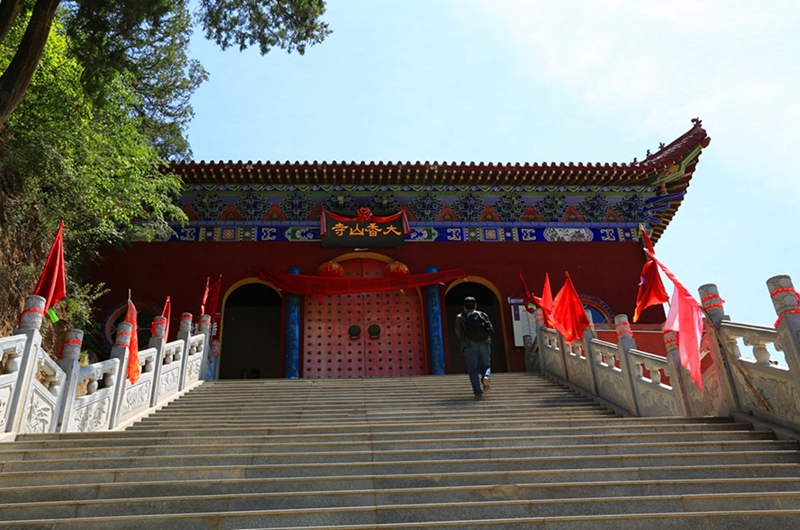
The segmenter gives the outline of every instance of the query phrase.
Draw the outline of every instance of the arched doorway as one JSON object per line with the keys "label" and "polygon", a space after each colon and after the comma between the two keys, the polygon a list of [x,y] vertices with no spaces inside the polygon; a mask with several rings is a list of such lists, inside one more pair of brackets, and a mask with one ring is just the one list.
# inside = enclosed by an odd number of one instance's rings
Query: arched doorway
{"label": "arched doorway", "polygon": [[463,300],[470,295],[476,299],[479,310],[485,312],[489,317],[496,331],[491,344],[491,365],[492,372],[504,372],[508,371],[502,322],[502,313],[494,292],[487,286],[477,282],[465,281],[454,285],[446,292],[445,299],[448,337],[447,368],[447,373],[453,374],[460,373],[467,373],[466,363],[460,348],[459,341],[455,334],[455,320],[457,315],[463,311]]}
{"label": "arched doorway", "polygon": [[219,379],[240,379],[244,377],[277,378],[283,377],[283,357],[281,349],[281,335],[282,299],[278,292],[262,282],[254,281],[237,286],[229,293],[224,302]]}
{"label": "arched doorway", "polygon": [[[302,378],[316,378],[392,377],[393,376],[426,375],[428,365],[425,344],[422,303],[418,289],[411,290],[357,293],[305,297],[303,325],[303,351]],[[343,256],[338,262],[344,270],[344,277],[366,277],[383,276],[386,263],[393,260],[380,255],[363,253],[358,257]]]}

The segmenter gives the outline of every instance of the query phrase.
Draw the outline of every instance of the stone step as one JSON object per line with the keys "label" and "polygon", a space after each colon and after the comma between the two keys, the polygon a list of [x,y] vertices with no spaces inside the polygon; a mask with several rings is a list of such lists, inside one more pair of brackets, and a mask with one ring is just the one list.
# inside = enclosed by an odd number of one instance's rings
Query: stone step
{"label": "stone step", "polygon": [[258,481],[269,481],[287,490],[312,488],[294,485],[310,482],[317,484],[313,489],[346,489],[352,487],[424,487],[440,485],[459,485],[505,483],[546,483],[566,481],[663,480],[702,479],[710,477],[727,478],[788,478],[800,476],[800,464],[773,462],[736,464],[731,463],[683,465],[659,461],[657,466],[652,462],[644,466],[564,468],[556,466],[551,468],[485,469],[477,474],[471,469],[464,471],[429,469],[414,470],[400,469],[381,469],[379,474],[367,466],[348,466],[340,469],[344,474],[336,474],[322,468],[309,468],[296,473],[275,474],[273,469],[261,466],[241,467],[226,466],[151,468],[89,469],[76,473],[71,470],[41,470],[2,473],[1,490],[36,486],[59,485],[80,487],[111,484],[152,483],[181,481],[185,482]]}
{"label": "stone step", "polygon": [[[384,496],[383,503],[410,504],[412,498],[422,496],[449,502],[474,501],[510,495],[517,499],[561,499],[605,496],[664,495],[774,491],[800,491],[800,477],[760,477],[758,468],[734,470],[742,475],[751,470],[752,475],[727,477],[717,476],[718,470],[707,469],[715,472],[715,478],[693,479],[637,479],[635,473],[628,470],[609,470],[604,474],[597,471],[588,474],[594,481],[585,481],[586,476],[573,475],[574,482],[541,481],[528,483],[519,480],[530,476],[523,473],[504,475],[494,473],[471,477],[451,475],[439,480],[426,476],[386,476],[318,477],[290,481],[270,478],[250,479],[171,481],[98,484],[91,488],[80,484],[50,485],[0,488],[1,509],[12,503],[26,503],[134,499],[151,499],[156,491],[160,501],[172,497],[254,494],[261,494],[280,507],[291,499],[296,503],[303,499],[321,503],[325,496],[343,497],[370,494]],[[553,480],[561,477],[539,473],[536,478]],[[607,477],[624,474],[628,479],[603,480]]]}
{"label": "stone step", "polygon": [[[3,473],[39,470],[72,470],[84,472],[91,469],[115,469],[187,467],[205,468],[218,467],[247,467],[249,471],[271,472],[278,476],[303,475],[309,469],[325,470],[332,474],[337,474],[367,470],[374,473],[431,471],[462,471],[471,469],[477,472],[501,470],[642,466],[656,459],[668,465],[730,464],[763,463],[800,463],[800,456],[793,441],[784,445],[776,445],[769,448],[751,448],[746,451],[726,451],[719,447],[706,447],[707,451],[699,451],[686,446],[677,448],[680,452],[629,452],[599,451],[588,455],[590,446],[578,446],[579,451],[557,450],[552,454],[532,456],[530,450],[481,448],[476,450],[449,450],[444,452],[418,451],[402,451],[355,453],[340,452],[330,453],[302,454],[291,458],[284,454],[235,454],[227,455],[207,454],[156,456],[142,457],[138,456],[102,458],[4,461],[0,466],[0,486],[3,486]],[[534,454],[543,454],[537,449]]]}
{"label": "stone step", "polygon": [[[114,510],[121,506],[113,501],[108,502],[42,503],[37,505],[11,507],[3,514],[11,518],[19,517],[14,522],[30,521],[42,525],[80,524],[84,528],[93,528],[99,522],[112,524],[127,517],[135,517],[142,526],[154,527],[158,524],[171,528],[184,528],[190,520],[193,528],[273,528],[277,527],[298,528],[312,526],[390,524],[426,524],[430,522],[475,521],[503,519],[516,519],[572,517],[579,513],[585,516],[699,513],[729,512],[734,505],[737,512],[775,511],[800,513],[800,491],[708,494],[608,496],[578,499],[512,500],[487,498],[480,501],[444,502],[423,502],[404,504],[380,504],[370,495],[365,495],[360,506],[324,506],[308,508],[263,509],[264,496],[256,495],[225,496],[220,498],[192,497],[162,503],[153,501],[131,502],[132,512],[137,512],[135,505],[139,506],[138,513],[121,514]],[[180,526],[174,524],[175,516],[179,516]]]}
{"label": "stone step", "polygon": [[589,440],[577,444],[557,443],[535,443],[536,439],[518,438],[483,439],[477,438],[452,441],[434,439],[414,443],[406,441],[377,443],[373,442],[350,442],[333,446],[326,444],[297,446],[297,444],[195,444],[172,447],[109,447],[93,449],[88,448],[67,450],[61,449],[26,451],[1,454],[4,463],[46,461],[48,465],[79,460],[83,463],[98,461],[108,462],[123,458],[167,458],[171,456],[184,458],[190,455],[234,455],[244,458],[267,458],[260,463],[322,461],[382,461],[415,459],[466,458],[514,458],[534,455],[538,457],[648,454],[710,452],[777,451],[797,451],[796,442],[764,439],[704,440],[663,440],[646,442],[639,439],[600,443]]}
{"label": "stone step", "polygon": [[624,443],[634,437],[643,440],[661,440],[668,442],[672,440],[694,441],[752,439],[771,440],[776,436],[770,431],[754,431],[744,424],[710,425],[703,429],[681,429],[677,426],[664,424],[660,426],[631,426],[617,428],[605,427],[549,429],[545,428],[507,428],[486,430],[460,429],[417,431],[408,433],[388,432],[371,432],[300,434],[254,434],[250,430],[227,436],[205,436],[201,439],[187,436],[105,436],[103,432],[95,436],[60,438],[43,440],[36,436],[23,436],[13,444],[0,444],[0,461],[5,455],[24,451],[81,450],[93,450],[108,447],[172,446],[176,447],[203,444],[225,445],[232,444],[257,444],[261,445],[305,447],[320,445],[333,446],[339,444],[363,443],[382,444],[456,443],[462,440],[471,440],[478,437],[490,444],[494,441],[523,439],[535,444],[567,443],[572,444],[597,443]]}
{"label": "stone step", "polygon": [[796,441],[779,440],[775,433],[727,418],[623,418],[604,407],[541,376],[526,374],[495,374],[492,394],[481,401],[473,400],[466,376],[399,378],[379,380],[257,380],[206,382],[123,432],[21,435],[15,443],[0,446],[0,528],[119,529],[331,528],[465,528],[609,529],[630,528],[723,528],[727,524],[775,529],[800,519],[800,450]]}
{"label": "stone step", "polygon": [[749,444],[758,441],[774,441],[774,434],[766,432],[735,431],[663,432],[659,433],[544,436],[533,436],[529,433],[502,436],[495,433],[465,432],[460,436],[454,436],[446,432],[439,432],[436,436],[375,439],[373,435],[350,436],[346,439],[321,439],[310,436],[301,438],[233,437],[202,438],[202,442],[192,438],[158,438],[120,439],[125,445],[114,444],[112,448],[98,448],[79,441],[60,442],[55,448],[52,443],[32,442],[0,446],[0,461],[49,459],[84,458],[87,454],[94,457],[127,456],[137,455],[146,456],[209,452],[217,454],[248,453],[289,453],[300,452],[351,451],[423,450],[434,447],[440,450],[451,448],[486,447],[496,448],[509,447],[541,448],[545,451],[552,447],[568,447],[613,445],[617,448],[631,445],[635,436],[635,444],[644,448],[682,443],[742,442]]}
{"label": "stone step", "polygon": [[[399,419],[406,421],[434,421],[440,419],[452,418],[453,411],[409,410],[402,413],[392,412],[373,412],[354,410],[342,410],[334,412],[316,412],[309,409],[295,413],[271,413],[267,411],[263,413],[242,414],[194,415],[188,416],[184,415],[176,416],[162,415],[146,418],[137,423],[133,428],[158,428],[163,425],[180,426],[212,425],[216,426],[237,425],[246,425],[264,421],[266,417],[270,417],[270,424],[275,425],[283,423],[312,422],[318,421],[347,423],[366,421],[376,423],[397,421]],[[602,417],[615,417],[612,412],[602,408],[577,408],[572,410],[554,409],[547,411],[547,416],[555,421],[559,418]],[[478,414],[472,414],[472,418],[484,418],[497,417],[502,420],[525,419],[530,418],[536,411],[502,412],[483,411]]]}
{"label": "stone step", "polygon": [[607,418],[553,419],[501,420],[494,417],[485,420],[477,421],[470,419],[444,420],[433,422],[416,421],[412,422],[387,422],[376,425],[368,422],[361,422],[352,424],[316,422],[274,426],[266,419],[257,426],[218,429],[211,425],[204,428],[168,428],[85,433],[22,434],[17,437],[20,442],[34,441],[43,443],[54,440],[94,440],[101,441],[119,438],[129,439],[155,437],[208,437],[235,435],[240,436],[319,435],[324,436],[334,434],[345,436],[368,433],[375,435],[402,432],[409,436],[433,430],[470,431],[482,430],[488,432],[497,432],[510,429],[533,429],[543,432],[599,433],[620,430],[637,429],[643,432],[660,432],[668,429],[688,431],[721,428],[731,428],[752,429],[752,425],[733,422],[730,418]]}

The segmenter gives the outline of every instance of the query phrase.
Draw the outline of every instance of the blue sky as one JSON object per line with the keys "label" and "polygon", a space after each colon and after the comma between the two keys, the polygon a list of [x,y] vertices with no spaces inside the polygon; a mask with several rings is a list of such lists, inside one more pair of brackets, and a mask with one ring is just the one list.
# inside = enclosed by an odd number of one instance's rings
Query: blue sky
{"label": "blue sky", "polygon": [[688,131],[691,119],[699,116],[713,141],[703,153],[685,200],[655,250],[692,291],[704,283],[717,283],[732,320],[770,325],[776,320],[765,281],[776,274],[789,274],[800,287],[800,238],[796,216],[800,195],[800,48],[800,3],[793,1],[750,2],[731,0],[640,2],[629,0],[582,1],[494,0],[329,0],[325,19],[335,33],[302,56],[276,51],[262,57],[254,50],[221,52],[196,34],[191,54],[202,62],[211,76],[191,100],[196,114],[188,132],[196,161],[414,161],[482,162],[629,162]]}

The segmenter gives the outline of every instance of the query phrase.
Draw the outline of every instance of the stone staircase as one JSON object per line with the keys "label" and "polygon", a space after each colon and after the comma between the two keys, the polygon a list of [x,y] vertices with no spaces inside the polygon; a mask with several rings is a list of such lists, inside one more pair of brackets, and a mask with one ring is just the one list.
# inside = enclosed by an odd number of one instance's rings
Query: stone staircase
{"label": "stone staircase", "polygon": [[0,528],[49,529],[169,529],[296,528],[399,529],[418,528],[475,529],[764,528],[800,528],[800,455],[798,442],[732,419],[625,418],[543,376],[532,374],[495,374],[492,392],[481,401],[473,400],[466,375],[385,379],[216,381],[206,383],[122,432],[20,436],[16,442],[0,444]]}

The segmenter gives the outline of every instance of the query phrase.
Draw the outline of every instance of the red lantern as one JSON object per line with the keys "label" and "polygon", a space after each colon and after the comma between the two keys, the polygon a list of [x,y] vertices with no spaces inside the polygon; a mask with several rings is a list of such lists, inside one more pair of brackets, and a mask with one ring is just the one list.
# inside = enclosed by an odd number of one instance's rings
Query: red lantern
{"label": "red lantern", "polygon": [[411,274],[407,265],[401,262],[397,261],[392,261],[394,262],[387,263],[384,268],[384,276],[389,277],[399,277]]}
{"label": "red lantern", "polygon": [[327,261],[320,265],[317,272],[318,276],[329,277],[342,277],[344,274],[344,270],[342,266],[338,263],[331,261]]}

